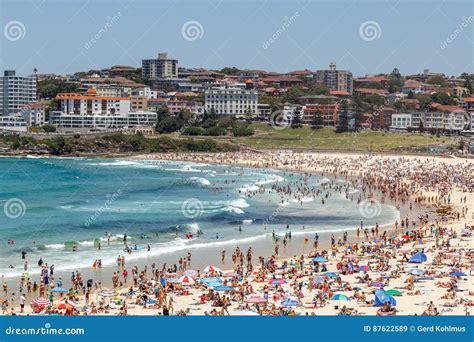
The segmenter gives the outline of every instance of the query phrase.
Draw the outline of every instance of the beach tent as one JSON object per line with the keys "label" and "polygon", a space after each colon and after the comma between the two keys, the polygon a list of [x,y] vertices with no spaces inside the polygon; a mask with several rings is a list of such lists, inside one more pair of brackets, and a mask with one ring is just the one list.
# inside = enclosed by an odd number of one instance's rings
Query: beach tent
{"label": "beach tent", "polygon": [[250,296],[252,297],[248,297],[245,301],[246,303],[259,304],[267,303],[267,299],[261,297],[255,296]]}
{"label": "beach tent", "polygon": [[299,301],[291,298],[288,298],[284,300],[281,303],[281,305],[286,306],[298,306],[300,304]]}
{"label": "beach tent", "polygon": [[422,253],[423,252],[418,252],[410,258],[409,262],[412,263],[420,263],[425,262],[427,261],[427,257],[426,254]]}
{"label": "beach tent", "polygon": [[391,295],[385,294],[383,290],[377,290],[375,293],[374,306],[382,306],[386,303],[389,302],[392,306],[396,306],[396,300]]}
{"label": "beach tent", "polygon": [[68,290],[64,288],[60,287],[56,287],[52,289],[51,292],[56,293],[68,293]]}
{"label": "beach tent", "polygon": [[313,257],[313,262],[326,262],[328,261],[327,258],[326,258],[322,256],[318,256],[314,258]]}

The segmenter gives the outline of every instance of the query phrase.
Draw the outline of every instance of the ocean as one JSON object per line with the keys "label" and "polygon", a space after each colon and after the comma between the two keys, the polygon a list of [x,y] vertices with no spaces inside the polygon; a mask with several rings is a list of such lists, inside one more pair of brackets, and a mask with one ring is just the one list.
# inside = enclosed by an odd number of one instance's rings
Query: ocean
{"label": "ocean", "polygon": [[[68,271],[78,269],[90,269],[96,259],[101,259],[103,266],[114,266],[117,256],[125,254],[128,261],[152,260],[159,264],[162,259],[175,260],[191,251],[220,254],[222,249],[233,250],[236,246],[268,243],[271,249],[272,232],[282,236],[290,230],[293,236],[308,236],[311,241],[316,231],[321,235],[334,234],[341,237],[343,231],[356,230],[362,220],[365,225],[390,224],[399,218],[399,213],[393,206],[382,204],[368,215],[361,210],[356,200],[361,192],[342,181],[335,181],[347,188],[347,192],[331,192],[323,205],[322,200],[327,191],[322,187],[331,180],[318,176],[312,176],[306,185],[322,192],[318,197],[308,196],[297,199],[279,194],[272,186],[284,187],[289,184],[302,184],[303,175],[272,169],[263,170],[235,166],[149,160],[82,158],[5,157],[0,159],[0,203],[3,207],[0,213],[0,274],[7,279],[24,274],[22,252],[26,252],[29,264],[28,275],[38,273],[37,261],[41,258],[50,265],[54,263],[56,271]],[[132,254],[124,253],[124,235],[127,235],[127,244],[132,250]],[[248,191],[257,191],[256,195],[248,197]]]}

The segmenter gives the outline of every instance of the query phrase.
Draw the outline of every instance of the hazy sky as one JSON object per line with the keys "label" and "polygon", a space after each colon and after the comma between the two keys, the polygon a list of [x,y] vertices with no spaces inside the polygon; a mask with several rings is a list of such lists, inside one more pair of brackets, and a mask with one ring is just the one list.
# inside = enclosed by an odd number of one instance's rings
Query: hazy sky
{"label": "hazy sky", "polygon": [[326,69],[330,61],[335,61],[339,69],[349,69],[356,75],[390,72],[396,66],[403,74],[421,72],[426,69],[453,75],[463,72],[474,72],[474,13],[472,0],[372,1],[339,0],[327,1],[284,1],[172,0],[168,1],[122,0],[1,0],[0,17],[2,32],[0,40],[0,69],[16,69],[19,74],[30,74],[35,67],[42,73],[55,73],[62,74],[107,67],[118,64],[140,67],[142,58],[154,58],[158,52],[166,52],[178,59],[181,66],[219,69],[225,66],[283,72],[298,69]]}

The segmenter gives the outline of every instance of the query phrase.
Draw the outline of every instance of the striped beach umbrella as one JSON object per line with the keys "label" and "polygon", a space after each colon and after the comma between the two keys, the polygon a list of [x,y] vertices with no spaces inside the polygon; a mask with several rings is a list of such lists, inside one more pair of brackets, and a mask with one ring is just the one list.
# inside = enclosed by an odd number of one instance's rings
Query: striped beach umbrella
{"label": "striped beach umbrella", "polygon": [[41,306],[46,306],[51,304],[51,302],[47,299],[43,297],[40,297],[35,299],[30,302],[34,305]]}
{"label": "striped beach umbrella", "polygon": [[178,279],[178,282],[182,284],[189,285],[193,285],[195,283],[194,279],[188,276],[182,276],[182,277]]}
{"label": "striped beach umbrella", "polygon": [[282,279],[271,279],[269,282],[269,284],[286,284],[286,280]]}
{"label": "striped beach umbrella", "polygon": [[344,294],[336,294],[331,297],[331,300],[348,301],[350,300],[350,298]]}
{"label": "striped beach umbrella", "polygon": [[203,269],[205,270],[202,270],[206,273],[222,273],[222,270],[212,265],[210,265]]}

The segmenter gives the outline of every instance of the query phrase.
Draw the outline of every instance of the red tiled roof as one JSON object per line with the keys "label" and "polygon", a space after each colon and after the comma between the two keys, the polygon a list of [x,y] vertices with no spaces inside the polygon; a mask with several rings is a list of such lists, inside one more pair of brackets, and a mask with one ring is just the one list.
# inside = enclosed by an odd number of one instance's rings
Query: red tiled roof
{"label": "red tiled roof", "polygon": [[369,94],[388,95],[388,92],[386,90],[382,89],[364,88],[357,88],[355,91],[359,93],[368,94]]}
{"label": "red tiled roof", "polygon": [[342,90],[331,90],[330,93],[330,95],[335,95],[335,96],[339,95],[348,96],[353,95],[350,92]]}

